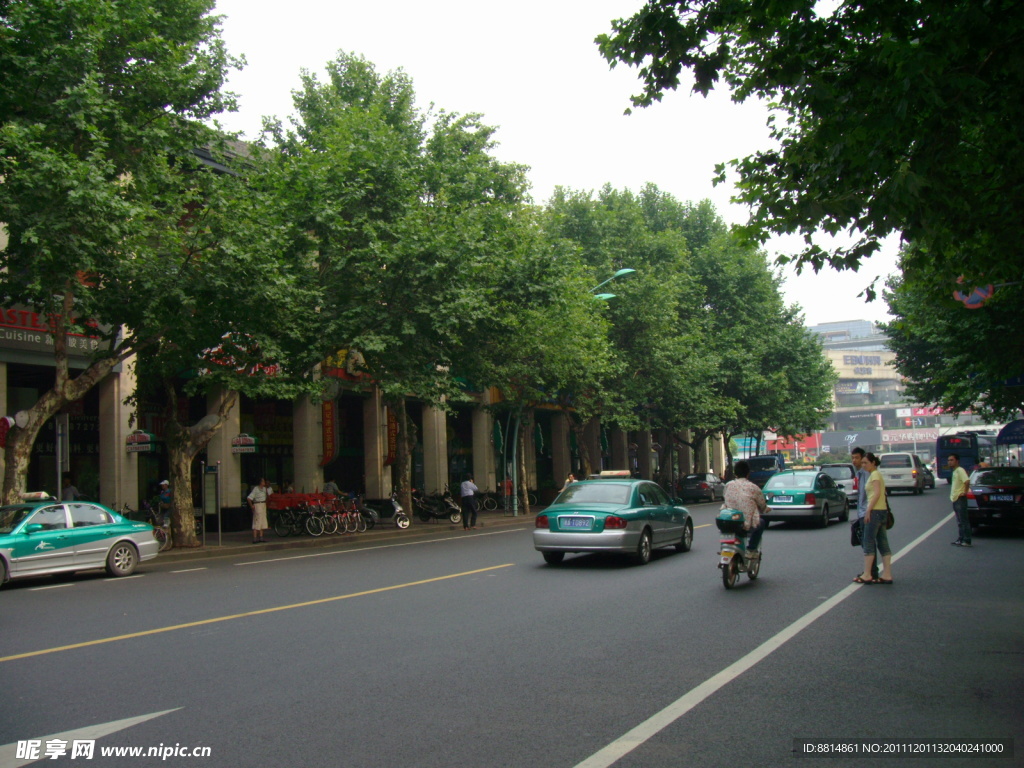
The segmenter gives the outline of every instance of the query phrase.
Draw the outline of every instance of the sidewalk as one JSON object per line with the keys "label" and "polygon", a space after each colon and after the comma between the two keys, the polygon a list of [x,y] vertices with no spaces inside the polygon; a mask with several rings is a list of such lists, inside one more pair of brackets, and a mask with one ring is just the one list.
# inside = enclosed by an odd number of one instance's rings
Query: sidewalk
{"label": "sidewalk", "polygon": [[[222,532],[219,537],[216,530],[207,530],[205,546],[187,549],[177,547],[159,554],[157,561],[183,561],[266,551],[319,548],[358,548],[387,542],[417,539],[440,533],[459,533],[463,531],[462,524],[452,524],[446,520],[434,520],[422,523],[418,518],[413,518],[408,529],[399,529],[391,522],[379,524],[370,530],[360,533],[325,535],[314,537],[306,535],[278,537],[271,528],[266,533],[266,542],[258,544],[252,543],[252,530]],[[535,507],[515,517],[504,514],[500,511],[481,511],[478,516],[476,533],[512,528],[532,529],[535,515],[541,508]]]}

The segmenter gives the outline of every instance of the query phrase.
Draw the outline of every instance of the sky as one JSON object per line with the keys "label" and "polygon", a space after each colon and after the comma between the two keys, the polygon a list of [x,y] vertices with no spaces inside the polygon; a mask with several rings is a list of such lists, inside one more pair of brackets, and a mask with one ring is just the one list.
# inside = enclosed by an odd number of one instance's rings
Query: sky
{"label": "sky", "polygon": [[[293,112],[291,96],[303,69],[320,73],[339,51],[365,56],[382,73],[401,68],[412,80],[420,108],[482,114],[484,123],[496,127],[496,157],[528,166],[534,201],[544,203],[556,186],[593,192],[605,185],[637,191],[649,181],[684,202],[710,199],[726,222],[741,223],[747,219],[747,208],[731,203],[732,183],[713,186],[714,166],[770,146],[765,107],[756,103],[734,104],[725,91],[714,91],[707,99],[684,90],[665,94],[662,102],[625,116],[630,96],[641,89],[635,71],[621,65],[611,69],[592,40],[611,28],[611,20],[631,16],[643,0],[519,0],[515,3],[492,0],[291,0],[285,3],[262,0],[217,0],[216,14],[225,16],[221,33],[231,55],[246,57],[247,66],[231,75],[227,88],[238,95],[239,112],[220,116],[220,125],[254,140],[266,115],[286,120]],[[888,310],[881,299],[867,305],[858,295],[878,274],[884,276],[895,270],[896,246],[895,241],[855,272],[784,273],[786,301],[801,305],[807,324],[857,319],[886,320]],[[797,242],[779,240],[768,243],[768,254],[796,252]]]}

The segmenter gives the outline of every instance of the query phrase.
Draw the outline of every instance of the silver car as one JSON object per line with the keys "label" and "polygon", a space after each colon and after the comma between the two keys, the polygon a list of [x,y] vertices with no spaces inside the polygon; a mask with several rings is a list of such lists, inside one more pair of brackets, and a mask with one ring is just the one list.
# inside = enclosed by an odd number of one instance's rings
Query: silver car
{"label": "silver car", "polygon": [[541,552],[546,562],[552,565],[560,563],[567,552],[611,552],[630,554],[640,564],[648,563],[653,548],[673,546],[680,552],[688,551],[692,545],[693,523],[688,510],[669,497],[659,485],[650,481],[614,477],[576,482],[564,489],[550,506],[536,517],[533,539],[535,549]]}
{"label": "silver car", "polygon": [[857,508],[859,490],[856,475],[856,469],[852,463],[835,463],[831,464],[823,464],[819,469],[831,477],[841,489],[845,491],[849,504],[853,508]]}

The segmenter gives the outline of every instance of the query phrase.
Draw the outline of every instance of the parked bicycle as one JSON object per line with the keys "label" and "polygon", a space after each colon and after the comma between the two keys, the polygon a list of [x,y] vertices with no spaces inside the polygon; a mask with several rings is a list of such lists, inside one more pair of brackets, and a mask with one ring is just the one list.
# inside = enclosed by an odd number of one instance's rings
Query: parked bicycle
{"label": "parked bicycle", "polygon": [[[165,552],[173,547],[173,540],[170,534],[169,521],[166,516],[158,513],[148,501],[143,500],[141,504],[141,517],[153,527],[153,537],[159,544],[159,552]],[[121,514],[129,519],[136,520],[140,512],[130,508],[126,501],[121,510]]]}

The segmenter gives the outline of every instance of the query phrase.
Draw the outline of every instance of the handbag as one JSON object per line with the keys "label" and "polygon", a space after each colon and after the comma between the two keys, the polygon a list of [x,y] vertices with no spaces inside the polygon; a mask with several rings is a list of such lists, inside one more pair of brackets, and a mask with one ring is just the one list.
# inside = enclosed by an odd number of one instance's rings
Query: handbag
{"label": "handbag", "polygon": [[886,530],[891,529],[894,525],[895,522],[894,517],[888,502],[888,497],[886,500],[887,506],[886,510],[887,514],[885,526]]}
{"label": "handbag", "polygon": [[850,530],[851,534],[851,546],[857,547],[862,545],[862,528],[861,521],[859,518],[852,521]]}

